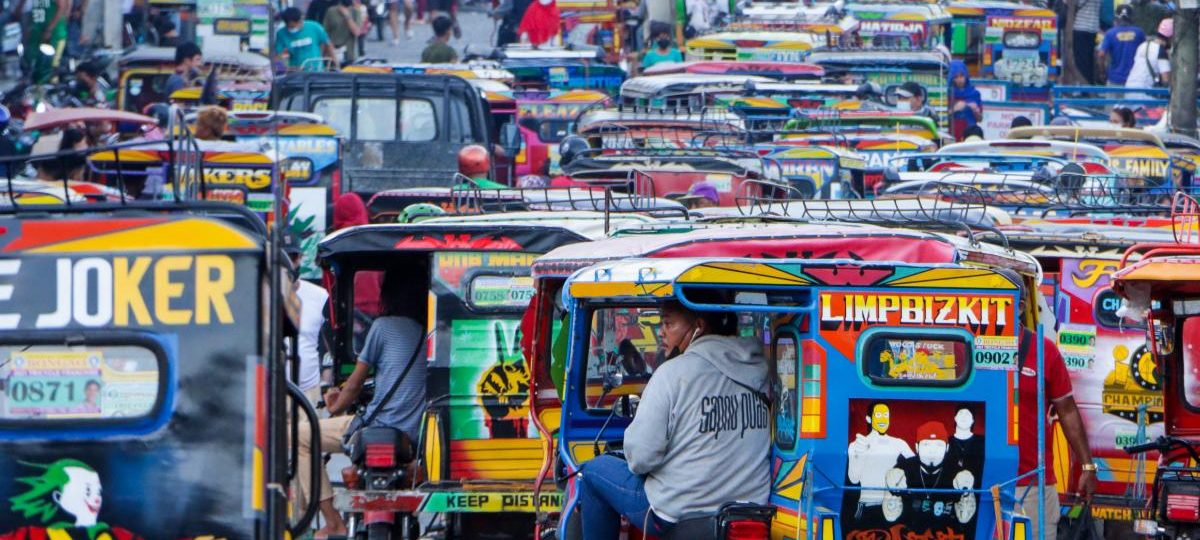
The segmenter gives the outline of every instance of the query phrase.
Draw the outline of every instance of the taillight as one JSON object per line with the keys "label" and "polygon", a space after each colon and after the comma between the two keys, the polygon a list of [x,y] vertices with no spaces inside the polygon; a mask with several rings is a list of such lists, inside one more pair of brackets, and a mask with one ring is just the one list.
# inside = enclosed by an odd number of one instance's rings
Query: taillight
{"label": "taillight", "polygon": [[341,472],[343,483],[348,489],[359,489],[361,480],[357,467],[344,467]]}
{"label": "taillight", "polygon": [[366,444],[366,466],[374,468],[382,468],[393,467],[396,465],[395,456],[395,446],[392,444],[376,443],[376,444]]}
{"label": "taillight", "polygon": [[769,537],[769,529],[767,524],[761,521],[747,520],[742,521],[731,521],[727,525],[725,540],[767,540]]}
{"label": "taillight", "polygon": [[1200,522],[1200,495],[1184,494],[1168,494],[1166,502],[1166,515],[1169,520],[1180,522]]}

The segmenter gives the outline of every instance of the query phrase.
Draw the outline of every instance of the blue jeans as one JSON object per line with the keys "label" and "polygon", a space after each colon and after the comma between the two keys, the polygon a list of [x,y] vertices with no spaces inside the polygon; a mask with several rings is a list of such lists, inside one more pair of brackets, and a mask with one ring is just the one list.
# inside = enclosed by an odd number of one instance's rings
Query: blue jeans
{"label": "blue jeans", "polygon": [[624,516],[639,530],[646,524],[650,534],[662,535],[671,524],[653,515],[644,488],[644,479],[630,471],[628,465],[624,460],[612,455],[601,455],[589,461],[582,466],[578,488],[584,540],[614,540],[618,538],[620,529],[620,517]]}

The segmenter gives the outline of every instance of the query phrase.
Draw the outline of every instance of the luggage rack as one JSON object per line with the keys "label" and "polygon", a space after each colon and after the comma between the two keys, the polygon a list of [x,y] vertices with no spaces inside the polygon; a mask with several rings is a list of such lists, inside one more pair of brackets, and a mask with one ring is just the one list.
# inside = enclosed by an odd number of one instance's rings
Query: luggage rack
{"label": "luggage rack", "polygon": [[1130,178],[1117,175],[1081,174],[1070,171],[1060,171],[1057,176],[1050,177],[1037,171],[1024,172],[946,171],[939,178],[895,183],[892,190],[885,188],[882,195],[909,195],[918,196],[934,194],[940,197],[952,197],[956,195],[934,187],[934,193],[927,192],[929,183],[970,186],[974,189],[969,202],[979,201],[1017,213],[1038,213],[1040,217],[1059,216],[1076,216],[1100,213],[1147,216],[1168,215],[1172,210],[1170,203],[1172,196],[1181,190],[1167,186],[1128,185]]}
{"label": "luggage rack", "polygon": [[981,232],[990,233],[999,239],[1005,249],[1011,249],[1004,232],[995,225],[986,195],[970,185],[932,181],[926,183],[921,195],[870,199],[767,199],[742,195],[737,198],[738,212],[745,216],[778,216],[804,221],[861,223],[962,233],[974,244],[980,243],[977,234]]}
{"label": "luggage rack", "polygon": [[688,220],[690,215],[686,207],[675,201],[653,196],[653,178],[636,170],[630,172],[624,179],[584,181],[589,187],[491,188],[482,187],[474,180],[459,173],[455,174],[453,182],[458,185],[468,185],[473,187],[452,190],[451,207],[446,215],[471,215],[533,211],[552,212],[590,211],[603,213],[605,217],[605,233],[609,231],[611,214],[638,213],[654,217],[673,217]]}

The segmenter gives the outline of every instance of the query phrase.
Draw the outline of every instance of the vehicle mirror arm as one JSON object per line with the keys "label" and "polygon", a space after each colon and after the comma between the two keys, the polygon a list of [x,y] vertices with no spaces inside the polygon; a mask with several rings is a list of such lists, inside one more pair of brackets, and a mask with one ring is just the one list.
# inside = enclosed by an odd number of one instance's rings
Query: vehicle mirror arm
{"label": "vehicle mirror arm", "polygon": [[[317,412],[309,402],[301,389],[288,380],[285,387],[294,404],[304,411],[309,425],[312,448],[319,448],[320,434],[320,427]],[[309,497],[304,512],[298,521],[288,527],[289,533],[294,537],[298,537],[309,529],[317,513],[319,504],[319,497]],[[306,472],[311,475],[311,485],[315,486],[319,485],[323,461],[319,459],[310,459],[310,470]],[[298,422],[292,422],[292,428],[298,434]],[[301,470],[295,472],[301,475]]]}
{"label": "vehicle mirror arm", "polygon": [[[593,446],[594,456],[599,456],[601,453],[599,445],[600,440],[611,421],[616,416],[621,402],[618,400],[613,403],[609,414],[598,432],[596,437],[593,442]],[[607,394],[607,392],[601,395],[600,403],[603,399]]]}

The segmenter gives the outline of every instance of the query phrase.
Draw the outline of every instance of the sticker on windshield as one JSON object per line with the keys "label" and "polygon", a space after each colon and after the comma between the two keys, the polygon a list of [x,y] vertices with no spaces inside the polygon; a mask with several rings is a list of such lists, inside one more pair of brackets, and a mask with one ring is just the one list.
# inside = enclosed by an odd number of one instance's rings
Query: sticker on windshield
{"label": "sticker on windshield", "polygon": [[973,361],[976,368],[981,369],[1002,370],[1011,371],[1016,369],[1017,363],[1018,345],[1017,338],[1013,336],[974,336]]}
{"label": "sticker on windshield", "polygon": [[1068,369],[1073,371],[1090,370],[1094,364],[1096,351],[1096,326],[1064,324],[1058,333],[1058,349]]}

